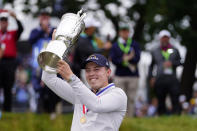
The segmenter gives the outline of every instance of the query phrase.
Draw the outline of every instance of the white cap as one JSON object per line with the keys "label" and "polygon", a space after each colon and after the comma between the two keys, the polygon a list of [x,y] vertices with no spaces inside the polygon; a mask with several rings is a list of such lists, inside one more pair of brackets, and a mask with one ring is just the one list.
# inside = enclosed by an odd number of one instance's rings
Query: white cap
{"label": "white cap", "polygon": [[93,27],[100,27],[100,25],[101,25],[99,21],[92,17],[88,17],[88,16],[84,19],[85,25],[86,28]]}
{"label": "white cap", "polygon": [[162,37],[167,36],[170,38],[171,36],[170,32],[167,30],[161,30],[159,33],[159,37],[161,40]]}
{"label": "white cap", "polygon": [[181,102],[181,103],[186,101],[186,96],[184,95],[180,95],[179,98],[179,102]]}
{"label": "white cap", "polygon": [[6,12],[2,12],[4,13],[0,13],[0,18],[4,17],[7,18],[9,17],[9,14]]}

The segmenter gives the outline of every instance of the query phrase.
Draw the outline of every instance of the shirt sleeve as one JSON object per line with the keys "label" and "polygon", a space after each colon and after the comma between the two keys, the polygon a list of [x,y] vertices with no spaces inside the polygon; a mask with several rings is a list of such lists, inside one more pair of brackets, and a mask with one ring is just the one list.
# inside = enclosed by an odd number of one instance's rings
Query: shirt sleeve
{"label": "shirt sleeve", "polygon": [[83,104],[90,110],[94,112],[100,113],[116,111],[126,111],[127,99],[127,98],[124,92],[119,88],[115,89],[111,89],[114,90],[107,94],[103,95],[99,97],[97,96],[89,89],[77,78],[76,80],[71,82],[70,84],[76,94],[77,97],[80,101]]}
{"label": "shirt sleeve", "polygon": [[153,68],[155,64],[155,62],[153,52],[151,52],[151,60],[152,58],[151,63],[148,70],[148,76],[149,78],[153,77]]}
{"label": "shirt sleeve", "polygon": [[134,58],[129,61],[129,63],[133,64],[137,64],[139,62],[140,58],[140,48],[138,43],[134,41],[133,42],[133,48],[135,52]]}
{"label": "shirt sleeve", "polygon": [[76,100],[75,93],[73,91],[73,90],[69,84],[65,81],[60,78],[58,78],[56,74],[49,73],[45,71],[43,71],[42,76],[42,81],[54,92],[63,99],[73,104],[77,103],[76,102]]}
{"label": "shirt sleeve", "polygon": [[40,29],[33,29],[30,34],[29,41],[29,43],[33,45],[36,41],[37,43],[37,39],[38,40],[44,36],[44,31]]}
{"label": "shirt sleeve", "polygon": [[178,50],[177,49],[173,49],[175,50],[175,58],[171,61],[174,67],[175,68],[180,65],[181,65],[181,58]]}
{"label": "shirt sleeve", "polygon": [[18,28],[17,33],[17,41],[19,39],[24,29],[22,24],[17,18],[16,20]]}
{"label": "shirt sleeve", "polygon": [[123,54],[124,53],[120,53],[122,52],[118,49],[117,43],[114,43],[110,51],[110,56],[113,63],[114,64],[118,66],[122,66],[123,58],[122,60]]}

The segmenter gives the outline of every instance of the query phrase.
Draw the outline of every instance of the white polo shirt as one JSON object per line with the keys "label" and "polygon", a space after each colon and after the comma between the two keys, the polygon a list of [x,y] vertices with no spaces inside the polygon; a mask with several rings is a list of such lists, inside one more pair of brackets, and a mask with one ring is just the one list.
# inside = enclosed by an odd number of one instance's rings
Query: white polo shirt
{"label": "white polo shirt", "polygon": [[[51,74],[44,71],[43,70],[42,79],[47,86],[59,96],[65,100],[73,104],[74,104],[74,112],[72,124],[71,131],[118,131],[122,121],[125,115],[127,106],[127,97],[123,90],[120,88],[115,87],[113,83],[110,84],[106,87],[100,89],[96,95],[80,81],[80,79],[75,76],[76,78],[75,80],[69,83],[62,79],[58,78],[56,74]],[[85,122],[80,121],[82,117],[85,117]]]}

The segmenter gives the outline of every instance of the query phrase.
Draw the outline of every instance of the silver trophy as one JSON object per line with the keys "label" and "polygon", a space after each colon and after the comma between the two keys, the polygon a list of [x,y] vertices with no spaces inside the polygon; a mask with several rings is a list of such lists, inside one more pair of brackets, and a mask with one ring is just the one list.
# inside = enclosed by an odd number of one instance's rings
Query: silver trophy
{"label": "silver trophy", "polygon": [[55,40],[50,41],[47,46],[46,48],[42,49],[40,53],[37,58],[39,66],[44,70],[48,72],[55,73],[56,73],[56,69],[57,63],[60,59],[66,59],[68,53],[71,46],[75,43],[78,38],[80,34],[85,28],[84,19],[86,15],[81,9],[77,14],[71,13],[67,13],[62,16],[60,23],[57,28],[55,36]]}

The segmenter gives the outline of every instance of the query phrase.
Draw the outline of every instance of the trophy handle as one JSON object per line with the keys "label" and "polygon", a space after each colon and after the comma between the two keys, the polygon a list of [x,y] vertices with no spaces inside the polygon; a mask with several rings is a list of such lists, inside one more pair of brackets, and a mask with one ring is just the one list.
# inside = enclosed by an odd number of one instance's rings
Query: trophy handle
{"label": "trophy handle", "polygon": [[64,53],[62,57],[63,60],[67,62],[68,62],[68,58],[67,58],[69,51],[72,46],[71,41],[67,41],[66,43],[68,44],[65,44],[70,46],[67,46],[67,48]]}

